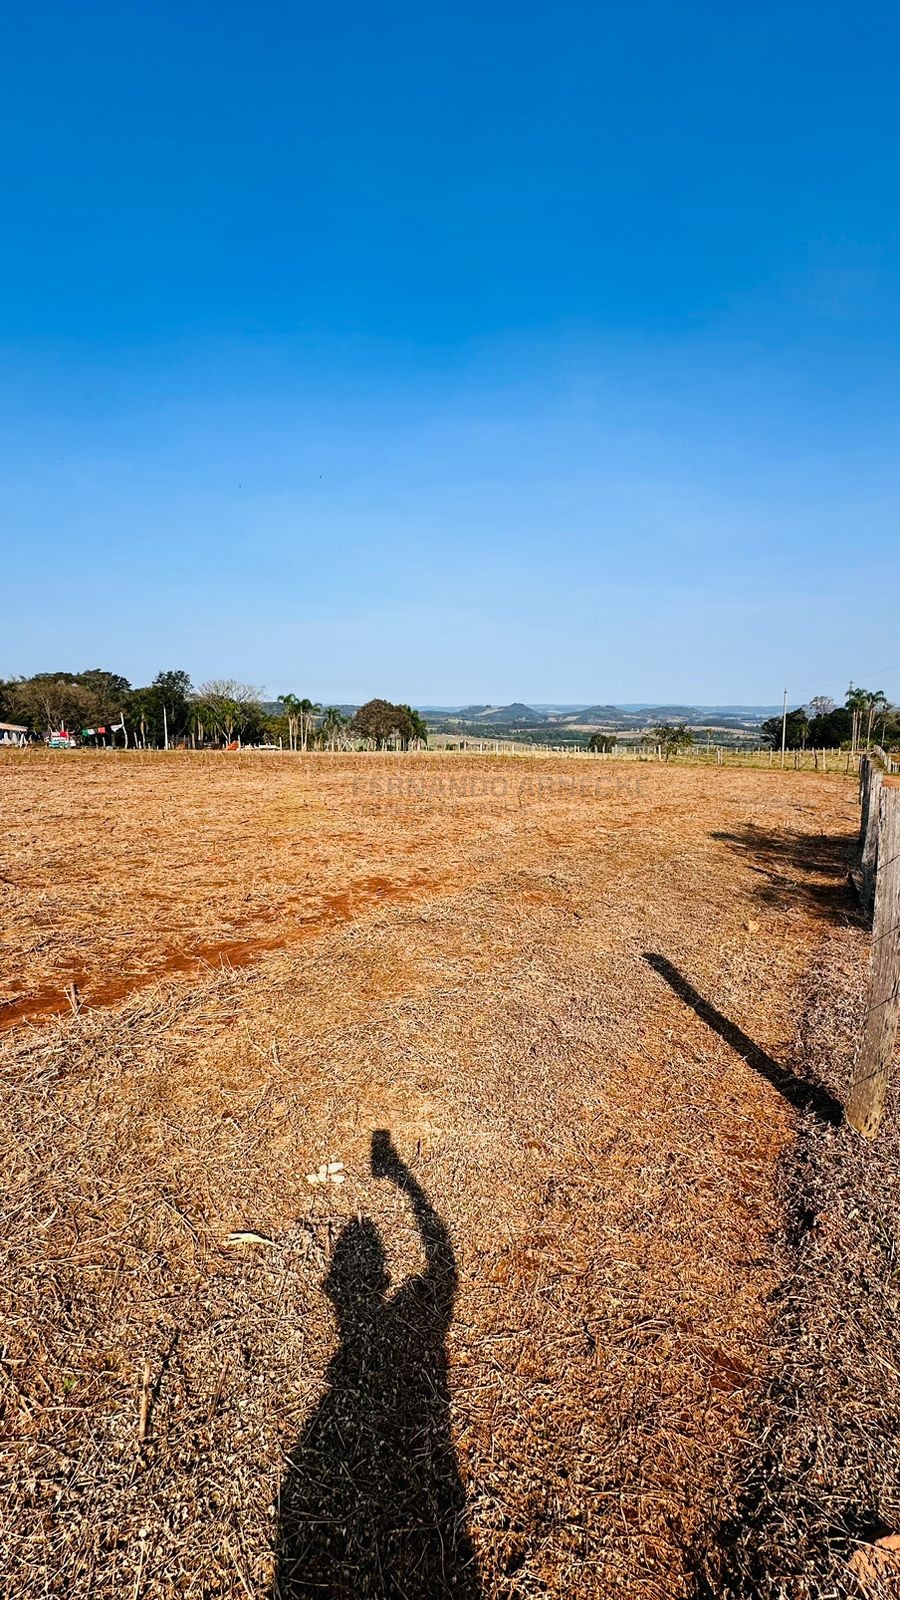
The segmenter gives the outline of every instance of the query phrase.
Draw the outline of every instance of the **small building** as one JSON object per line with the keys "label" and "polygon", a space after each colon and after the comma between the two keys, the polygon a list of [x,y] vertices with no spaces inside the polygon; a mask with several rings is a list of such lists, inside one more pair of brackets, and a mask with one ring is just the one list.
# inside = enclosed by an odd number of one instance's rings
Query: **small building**
{"label": "small building", "polygon": [[28,730],[26,726],[3,722],[0,722],[0,745],[24,746],[27,742]]}

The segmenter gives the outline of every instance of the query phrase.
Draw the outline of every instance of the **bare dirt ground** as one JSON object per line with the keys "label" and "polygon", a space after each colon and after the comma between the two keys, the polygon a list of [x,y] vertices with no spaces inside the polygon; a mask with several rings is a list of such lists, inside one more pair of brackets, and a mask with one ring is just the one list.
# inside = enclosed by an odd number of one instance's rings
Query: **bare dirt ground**
{"label": "bare dirt ground", "polygon": [[838,1102],[796,1071],[799,997],[827,940],[858,963],[862,952],[842,877],[857,824],[855,785],[823,774],[448,757],[134,757],[27,753],[0,761],[0,1036],[3,1152],[0,1556],[4,1593],[154,1600],[162,1596],[621,1596],[673,1600],[694,1592],[697,1546],[736,1509],[749,1412],[770,1371],[772,1296],[784,1273],[777,1168],[799,1118],[830,1126]]}

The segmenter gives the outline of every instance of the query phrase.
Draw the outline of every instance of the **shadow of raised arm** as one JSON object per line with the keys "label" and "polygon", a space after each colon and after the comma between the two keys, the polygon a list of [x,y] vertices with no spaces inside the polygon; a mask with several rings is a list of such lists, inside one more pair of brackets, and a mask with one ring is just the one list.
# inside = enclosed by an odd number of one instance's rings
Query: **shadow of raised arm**
{"label": "shadow of raised arm", "polygon": [[774,1086],[783,1098],[799,1110],[808,1112],[824,1123],[834,1126],[840,1125],[843,1114],[842,1106],[831,1091],[814,1079],[799,1077],[772,1057],[692,986],[685,976],[665,957],[658,953],[645,951],[642,958],[669,986],[678,997],[709,1027],[715,1032],[756,1072]]}
{"label": "shadow of raised arm", "polygon": [[[421,1270],[392,1289],[382,1229],[361,1215],[347,1221],[336,1241],[323,1287],[334,1306],[341,1340],[330,1360],[324,1390],[290,1456],[280,1499],[277,1570],[269,1600],[482,1600],[482,1589],[466,1516],[466,1502],[452,1427],[447,1337],[458,1279],[448,1230],[384,1130],[371,1139],[372,1175],[392,1183],[410,1205],[426,1260]],[[409,1233],[392,1215],[390,1233]]]}
{"label": "shadow of raised arm", "polygon": [[448,1229],[429,1201],[427,1195],[397,1151],[387,1130],[375,1130],[371,1135],[371,1164],[373,1175],[393,1182],[409,1199],[419,1231],[426,1259],[426,1270],[417,1281],[428,1286],[435,1297],[445,1304],[448,1320],[457,1284],[456,1266]]}

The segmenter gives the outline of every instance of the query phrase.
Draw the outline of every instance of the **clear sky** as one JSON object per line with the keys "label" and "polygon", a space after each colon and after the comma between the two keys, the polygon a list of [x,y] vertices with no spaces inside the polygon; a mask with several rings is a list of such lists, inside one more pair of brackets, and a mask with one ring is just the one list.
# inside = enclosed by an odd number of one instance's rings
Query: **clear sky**
{"label": "clear sky", "polygon": [[140,683],[165,666],[343,701],[379,694],[420,703],[510,700],[760,702],[842,692],[851,676],[900,700],[900,17],[896,4],[549,3],[351,4],[5,0],[0,68],[0,674],[105,665]]}

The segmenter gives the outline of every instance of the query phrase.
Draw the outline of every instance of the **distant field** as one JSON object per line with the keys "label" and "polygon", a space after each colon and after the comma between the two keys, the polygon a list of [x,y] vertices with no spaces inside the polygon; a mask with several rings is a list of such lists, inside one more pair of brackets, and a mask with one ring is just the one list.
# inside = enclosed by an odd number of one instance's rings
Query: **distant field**
{"label": "distant field", "polygon": [[[857,825],[855,784],[839,774],[703,766],[443,757],[139,756],[0,754],[0,1045],[7,1180],[2,1223],[6,1488],[0,1506],[0,1568],[7,1592],[71,1597],[258,1596],[365,1594],[379,1563],[393,1563],[406,1596],[606,1596],[667,1600],[690,1594],[693,1542],[732,1509],[747,1418],[766,1368],[771,1296],[781,1271],[775,1167],[794,1120],[783,1076],[793,1059],[798,998],[811,963],[843,916],[845,859]],[[384,1303],[379,1248],[401,1298]]]}

